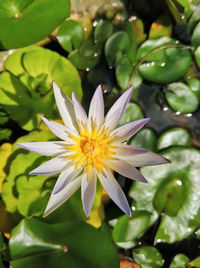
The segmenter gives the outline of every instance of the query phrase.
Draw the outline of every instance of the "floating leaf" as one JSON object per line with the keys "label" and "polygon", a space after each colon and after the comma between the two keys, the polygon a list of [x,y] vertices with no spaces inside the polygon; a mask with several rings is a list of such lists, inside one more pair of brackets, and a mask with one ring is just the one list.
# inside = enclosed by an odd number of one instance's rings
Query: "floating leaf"
{"label": "floating leaf", "polygon": [[186,130],[182,128],[174,128],[167,131],[166,131],[159,137],[158,142],[158,148],[159,150],[172,146],[177,145],[188,146],[190,145],[191,137],[187,130]]}
{"label": "floating leaf", "polygon": [[189,268],[190,267],[200,268],[200,257],[198,257],[196,258],[189,263],[188,264]]}
{"label": "floating leaf", "polygon": [[170,106],[176,111],[178,111],[184,113],[191,113],[195,111],[198,107],[199,104],[198,99],[196,96],[190,89],[187,85],[181,82],[177,82],[168,85],[169,91],[166,90],[165,93],[166,98]]}
{"label": "floating leaf", "polygon": [[[139,70],[143,78],[153,82],[163,84],[172,82],[182,77],[187,71],[191,63],[191,57],[190,53],[186,48],[180,47],[170,47],[166,48],[162,48],[157,51],[153,52],[150,56],[145,59],[145,62],[140,65]],[[165,45],[171,45],[175,44],[175,40],[168,37],[161,37],[163,38],[148,40],[142,44],[138,50],[138,56],[137,56],[139,60],[146,56],[149,53],[155,49]]]}
{"label": "floating leaf", "polygon": [[188,85],[194,94],[199,98],[200,96],[200,80],[199,80],[195,78],[188,78],[187,81]]}
{"label": "floating leaf", "polygon": [[6,128],[2,129],[0,129],[0,140],[8,140],[12,133],[12,131],[10,129]]}
{"label": "floating leaf", "polygon": [[142,129],[131,138],[129,144],[132,145],[139,147],[144,148],[151,151],[156,152],[157,150],[157,138],[155,132],[150,129],[144,128],[146,129]]}
{"label": "floating leaf", "polygon": [[[125,53],[129,59],[128,54],[132,46],[130,36],[124,31],[119,31],[115,33],[108,39],[107,40],[105,46],[105,55],[108,65],[112,67],[113,66],[119,62],[122,58],[122,57]],[[130,60],[133,60],[131,57]]]}
{"label": "floating leaf", "polygon": [[137,210],[146,210],[152,213],[151,223],[156,222],[162,209],[163,214],[155,239],[155,243],[163,241],[164,242],[171,243],[182,240],[195,231],[198,225],[198,221],[194,221],[194,217],[199,213],[200,192],[199,177],[200,172],[199,168],[200,154],[199,150],[198,150],[181,146],[179,147],[172,147],[163,151],[162,155],[171,160],[171,164],[153,167],[146,167],[141,169],[142,174],[146,177],[149,183],[144,185],[136,182],[133,185],[130,192],[130,196],[135,200],[134,205]]}
{"label": "floating leaf", "polygon": [[131,122],[141,119],[144,117],[143,114],[142,110],[138,104],[134,103],[129,103],[126,108],[126,109],[121,118],[118,124],[120,126],[125,124]]}
{"label": "floating leaf", "polygon": [[170,268],[175,268],[186,267],[187,263],[188,265],[189,259],[186,255],[182,254],[177,254],[174,258],[169,267]]}
{"label": "floating leaf", "polygon": [[0,41],[4,48],[8,49],[12,48],[16,48],[23,47],[28,45],[33,44],[45,38],[60,24],[69,16],[70,10],[70,4],[69,0],[64,0],[56,1],[52,0],[24,1],[13,0],[11,3],[9,0],[5,0],[0,2],[0,23],[2,26],[0,29]]}
{"label": "floating leaf", "polygon": [[198,22],[198,23],[195,27],[192,35],[191,42],[193,46],[197,46],[200,45],[200,22]]}
{"label": "floating leaf", "polygon": [[[84,267],[99,268],[104,268],[111,267],[115,268],[119,267],[119,259],[115,248],[111,241],[102,232],[87,224],[82,222],[67,222],[59,224],[48,224],[35,219],[24,219],[17,227],[13,229],[10,241],[11,263],[11,268],[26,267],[36,267],[41,268],[45,266],[52,267],[62,267],[66,265],[72,268],[80,268]],[[24,237],[24,232],[27,235]]]}
{"label": "floating leaf", "polygon": [[61,45],[66,51],[70,52],[74,49],[72,48],[78,49],[83,41],[84,39],[84,33],[83,29],[81,25],[75,21],[71,20],[67,20],[69,21],[64,22],[59,29],[57,36],[58,41]]}
{"label": "floating leaf", "polygon": [[142,20],[138,18],[135,16],[131,17],[130,16],[129,20],[133,27],[133,30],[135,34],[136,43],[139,44],[143,42],[146,38],[147,35],[145,34],[144,30],[144,26]]}
{"label": "floating leaf", "polygon": [[130,248],[134,246],[135,245],[135,241],[134,240],[138,238],[147,230],[149,223],[150,217],[150,213],[146,211],[134,211],[133,214],[131,218],[126,215],[123,216],[119,218],[113,230],[113,238],[119,247],[126,248]]}
{"label": "floating leaf", "polygon": [[112,34],[113,30],[113,26],[111,22],[109,21],[101,20],[96,27],[94,33],[94,40],[97,42],[102,42],[107,41],[105,40],[109,38],[108,37]]}
{"label": "floating leaf", "polygon": [[79,75],[74,66],[66,59],[55,52],[45,49],[37,47],[30,47],[28,48],[24,48],[15,52],[7,58],[5,66],[10,72],[3,72],[0,77],[0,102],[4,109],[10,114],[11,118],[19,123],[24,129],[31,130],[38,127],[38,126],[41,121],[40,114],[46,115],[50,118],[55,118],[57,112],[54,108],[55,101],[53,96],[53,92],[51,88],[51,84],[53,80],[61,87],[65,94],[71,97],[72,92],[74,90],[80,100],[82,95],[81,85]]}
{"label": "floating leaf", "polygon": [[156,248],[148,246],[144,246],[146,247],[141,247],[133,250],[133,256],[136,262],[143,268],[160,268],[163,266],[164,260],[163,261],[162,256],[160,253]]}

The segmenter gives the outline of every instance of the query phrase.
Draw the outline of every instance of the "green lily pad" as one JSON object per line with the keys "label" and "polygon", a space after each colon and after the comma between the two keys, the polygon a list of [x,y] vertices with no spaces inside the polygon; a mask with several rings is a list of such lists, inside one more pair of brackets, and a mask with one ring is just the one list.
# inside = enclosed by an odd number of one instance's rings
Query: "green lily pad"
{"label": "green lily pad", "polygon": [[[187,71],[191,63],[191,57],[190,53],[186,48],[176,47],[169,47],[167,48],[163,48],[155,52],[145,59],[145,61],[140,65],[139,70],[142,77],[147,80],[157,83],[163,84],[173,82],[182,77]],[[142,44],[138,50],[138,54],[137,56],[138,60],[140,60],[156,48],[158,48],[164,45],[172,45],[176,42],[174,39],[167,37],[161,37],[163,38],[148,40]]]}
{"label": "green lily pad", "polygon": [[180,241],[194,232],[198,225],[198,221],[194,221],[195,216],[197,215],[199,210],[200,194],[199,178],[200,170],[199,164],[200,158],[200,151],[196,149],[181,146],[179,147],[172,147],[163,151],[162,155],[171,160],[171,164],[150,167],[146,167],[141,169],[142,174],[146,177],[149,183],[144,185],[135,182],[130,191],[130,196],[135,200],[134,205],[137,210],[146,210],[152,213],[151,223],[154,223],[158,218],[162,210],[162,217],[155,239],[155,243],[163,241],[163,242],[172,243],[176,241]]}
{"label": "green lily pad", "polygon": [[166,90],[165,93],[166,98],[171,108],[172,108],[176,111],[178,111],[182,113],[191,113],[195,111],[198,107],[199,104],[197,96],[193,93],[187,85],[181,82],[176,82],[178,83],[173,83],[169,85],[168,84],[169,91]]}
{"label": "green lily pad", "polygon": [[158,141],[158,145],[157,145],[159,150],[172,146],[178,145],[183,146],[189,146],[191,141],[191,137],[187,130],[186,130],[182,128],[174,128],[166,131],[159,137]]}
{"label": "green lily pad", "polygon": [[156,152],[157,150],[157,138],[155,133],[151,129],[143,128],[130,139],[129,144],[132,145],[139,147],[144,148],[151,151]]}
{"label": "green lily pad", "polygon": [[57,36],[58,41],[60,44],[66,51],[70,52],[74,49],[72,48],[78,49],[83,41],[84,39],[84,33],[83,29],[81,25],[75,21],[71,20],[67,20],[69,21],[64,22],[59,29]]}
{"label": "green lily pad", "polygon": [[137,212],[133,212],[133,214],[131,218],[126,215],[123,216],[119,218],[115,226],[114,225],[113,233],[112,233],[114,241],[116,242],[119,247],[126,248],[130,248],[134,246],[135,245],[135,241],[134,240],[140,237],[147,229],[149,225],[150,215],[151,215],[149,212],[145,211],[135,211]]}
{"label": "green lily pad", "polygon": [[198,67],[200,68],[200,46],[198,46],[195,51],[194,53],[195,59],[196,62]]}
{"label": "green lily pad", "polygon": [[69,16],[70,12],[70,0],[53,1],[55,0],[42,0],[34,1],[30,0],[22,1],[14,0],[12,1],[6,0],[0,2],[0,23],[2,26],[0,30],[0,41],[3,47],[7,49],[23,47],[28,45],[33,44],[45,38],[60,24]]}
{"label": "green lily pad", "polygon": [[119,31],[115,33],[108,39],[107,40],[105,46],[105,55],[108,65],[111,67],[115,65],[120,62],[124,54],[126,54],[128,58],[132,61],[133,61],[133,58],[129,56],[132,44],[131,43],[131,38],[127,32],[123,31]]}
{"label": "green lily pad", "polygon": [[[99,230],[83,222],[67,222],[59,224],[48,224],[35,219],[24,219],[12,232],[10,241],[11,265],[12,268],[30,267],[31,268],[36,267],[41,268],[45,266],[52,267],[63,267],[80,268],[84,267],[99,268],[104,268],[111,267],[115,268],[119,267],[119,258],[116,249],[109,238]],[[24,237],[24,232],[27,235]]]}
{"label": "green lily pad", "polygon": [[111,35],[113,31],[113,26],[111,22],[109,21],[101,20],[96,27],[94,33],[94,40],[97,42],[102,42],[106,41],[109,36],[111,36]]}
{"label": "green lily pad", "polygon": [[80,100],[82,96],[81,83],[78,72],[75,68],[66,58],[62,57],[57,53],[49,50],[37,47],[30,47],[28,48],[24,48],[15,52],[7,58],[5,65],[9,72],[3,72],[0,77],[0,103],[5,110],[10,114],[11,118],[19,123],[24,129],[31,130],[38,127],[41,121],[40,114],[44,115],[50,118],[55,118],[58,113],[55,107],[55,102],[51,86],[53,79],[61,87],[65,94],[71,97],[72,91],[74,91]]}
{"label": "green lily pad", "polygon": [[188,78],[187,81],[188,84],[193,93],[199,98],[200,96],[200,80],[195,78]]}
{"label": "green lily pad", "polygon": [[124,125],[124,124],[138,120],[144,118],[142,110],[138,104],[134,103],[129,103],[127,106],[127,107],[124,113],[123,114],[123,115],[118,124],[118,126]]}
{"label": "green lily pad", "polygon": [[169,267],[171,268],[175,268],[186,267],[187,263],[188,265],[189,259],[186,255],[182,254],[177,254],[174,258]]}
{"label": "green lily pad", "polygon": [[160,253],[156,248],[148,246],[144,246],[146,247],[141,247],[133,250],[133,256],[137,264],[141,265],[142,268],[160,268],[163,266],[164,260],[163,261],[162,256]]}
{"label": "green lily pad", "polygon": [[80,47],[80,48],[73,51],[69,54],[69,59],[78,69],[82,70],[86,70],[88,71],[94,67],[99,61],[101,49],[102,45],[99,43],[94,44],[92,40],[90,39],[86,40],[85,40]]}
{"label": "green lily pad", "polygon": [[[129,81],[134,69],[134,66],[126,56],[123,56],[122,60],[120,62],[116,67],[115,74],[116,72],[116,77],[118,84],[123,90],[127,89]],[[134,86],[135,89],[141,85],[143,79],[142,78],[138,71],[137,70],[131,82],[130,80],[130,86]]]}

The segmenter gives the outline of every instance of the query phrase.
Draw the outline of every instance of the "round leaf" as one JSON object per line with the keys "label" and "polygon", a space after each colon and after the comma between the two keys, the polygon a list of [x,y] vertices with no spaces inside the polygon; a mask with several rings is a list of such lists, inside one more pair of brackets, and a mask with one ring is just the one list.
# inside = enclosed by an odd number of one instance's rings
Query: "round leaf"
{"label": "round leaf", "polygon": [[113,30],[113,26],[111,22],[109,21],[101,20],[96,27],[94,33],[94,40],[97,42],[102,42],[106,41],[107,38],[112,34]]}
{"label": "round leaf", "polygon": [[158,141],[158,145],[157,145],[159,150],[175,145],[187,146],[188,145],[189,147],[190,143],[191,137],[187,130],[186,130],[182,128],[174,128],[164,132],[159,138]]}
{"label": "round leaf", "polygon": [[189,259],[186,255],[182,254],[177,254],[174,258],[172,262],[171,263],[169,268],[175,268],[186,267],[186,266],[189,261]]}
{"label": "round leaf", "polygon": [[169,91],[166,90],[165,93],[166,98],[170,106],[176,111],[178,111],[184,113],[191,113],[195,111],[198,107],[199,101],[198,103],[198,99],[196,96],[190,89],[188,86],[181,82],[176,82],[178,83],[173,83],[169,85],[168,84]]}
{"label": "round leaf", "polygon": [[12,268],[30,267],[31,268],[36,267],[41,268],[47,266],[50,268],[57,267],[63,267],[80,268],[84,267],[99,268],[105,268],[110,267],[115,268],[119,267],[119,259],[115,248],[111,241],[102,232],[87,224],[82,222],[67,222],[59,224],[47,224],[36,219],[24,219],[12,232],[10,241],[11,263]]}
{"label": "round leaf", "polygon": [[[158,218],[159,214],[155,207],[155,203],[157,203],[157,209],[159,204],[163,204],[167,196],[171,203],[178,204],[177,206],[168,206],[167,213],[163,212],[160,224],[155,238],[155,242],[160,242],[162,241],[170,243],[181,240],[192,234],[199,224],[199,222],[194,220],[195,216],[198,214],[200,201],[200,188],[199,179],[200,169],[199,165],[200,157],[200,151],[193,148],[181,147],[172,147],[163,151],[161,155],[171,160],[171,164],[151,167],[146,167],[141,169],[142,174],[146,177],[149,183],[144,185],[135,182],[131,188],[130,195],[135,201],[134,205],[137,210],[146,210],[152,213],[151,223],[155,222]],[[176,188],[180,189],[176,194],[173,188],[176,182]],[[163,193],[168,193],[162,197],[159,193],[160,189]],[[162,207],[166,208],[167,204]]]}
{"label": "round leaf", "polygon": [[83,29],[81,25],[75,21],[71,20],[67,20],[69,21],[64,22],[59,29],[59,31],[57,37],[58,41],[61,45],[66,51],[71,52],[75,47],[75,49],[79,48],[84,39],[84,33]]}
{"label": "round leaf", "polygon": [[11,1],[7,0],[0,0],[0,22],[1,26],[0,31],[0,41],[4,48],[8,49],[11,48],[16,48],[23,47],[28,45],[33,44],[45,38],[60,24],[69,16],[70,8],[70,4],[69,0],[61,0],[57,1],[51,0],[41,0],[35,1],[27,0],[23,1],[15,0]]}
{"label": "round leaf", "polygon": [[126,108],[125,112],[124,112],[122,117],[119,122],[118,126],[124,125],[124,124],[138,120],[143,118],[144,117],[143,114],[142,110],[138,104],[134,103],[129,103]]}
{"label": "round leaf", "polygon": [[[172,82],[182,77],[187,71],[191,63],[191,56],[189,51],[185,48],[175,47],[165,48],[159,50],[155,52],[145,59],[145,62],[140,65],[139,70],[143,78],[156,83],[162,83],[160,84],[168,83]],[[166,37],[161,38],[149,40],[142,44],[138,51],[138,59],[140,60],[150,52],[156,48],[166,45],[174,44],[176,40]]]}
{"label": "round leaf", "polygon": [[164,262],[160,253],[156,248],[148,246],[144,246],[146,247],[141,247],[133,250],[133,256],[136,262],[143,268],[160,268],[162,267]]}

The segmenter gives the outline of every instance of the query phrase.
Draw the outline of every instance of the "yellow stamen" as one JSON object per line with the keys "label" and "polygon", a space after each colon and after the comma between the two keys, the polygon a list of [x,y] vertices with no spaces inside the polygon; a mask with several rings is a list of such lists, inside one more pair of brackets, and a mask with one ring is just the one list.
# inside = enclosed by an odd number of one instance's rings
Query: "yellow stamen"
{"label": "yellow stamen", "polygon": [[99,134],[98,128],[94,122],[92,125],[92,129],[90,132],[87,126],[79,125],[79,132],[80,138],[75,136],[71,135],[70,136],[75,143],[72,145],[68,145],[66,149],[73,153],[66,158],[73,161],[76,167],[81,166],[85,161],[86,171],[88,174],[93,167],[99,172],[104,173],[104,169],[108,168],[106,165],[105,160],[111,159],[110,160],[114,159],[114,152],[115,146],[111,145],[110,141],[114,138],[108,135],[111,134],[104,128]]}

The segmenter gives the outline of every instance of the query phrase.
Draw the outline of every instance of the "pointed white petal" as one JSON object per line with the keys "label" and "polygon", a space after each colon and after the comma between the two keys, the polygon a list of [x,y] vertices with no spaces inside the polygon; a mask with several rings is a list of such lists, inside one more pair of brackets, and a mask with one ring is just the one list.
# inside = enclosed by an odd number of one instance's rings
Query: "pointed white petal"
{"label": "pointed white petal", "polygon": [[74,103],[74,109],[78,125],[79,124],[87,125],[87,115],[85,111],[80,103],[77,98],[74,92],[72,94],[72,99]]}
{"label": "pointed white petal", "polygon": [[65,168],[65,170],[61,172],[56,183],[54,187],[53,192],[55,194],[59,193],[62,189],[76,177],[77,177],[82,170],[83,170],[83,166],[76,168],[75,167],[70,161]]}
{"label": "pointed white petal", "polygon": [[53,156],[59,153],[61,153],[65,152],[64,146],[67,145],[63,142],[56,141],[53,141],[49,142],[31,142],[17,143],[18,146],[22,147],[22,148],[38,154],[49,156]]}
{"label": "pointed white petal", "polygon": [[137,132],[151,119],[147,118],[144,118],[146,119],[143,119],[128,123],[118,128],[113,131],[112,131],[111,135],[116,135],[116,138],[113,139],[122,142],[127,140],[131,137]]}
{"label": "pointed white petal", "polygon": [[90,172],[88,178],[86,174],[83,175],[81,186],[81,194],[84,211],[87,217],[88,217],[89,214],[95,197],[96,189],[96,173],[94,169]]}
{"label": "pointed white petal", "polygon": [[48,127],[54,135],[55,135],[61,139],[67,142],[68,143],[73,143],[73,142],[68,136],[68,131],[70,131],[66,128],[67,127],[63,125],[53,121],[50,121],[44,117],[41,117],[44,122]]}
{"label": "pointed white petal", "polygon": [[110,116],[106,119],[104,124],[103,127],[103,128],[108,129],[111,131],[116,127],[124,111],[124,109],[125,108],[121,107],[119,109],[115,111],[116,112],[111,115],[113,116]]}
{"label": "pointed white petal", "polygon": [[54,195],[52,191],[52,193],[49,200],[46,208],[44,213],[44,217],[48,215],[60,206],[66,201],[77,191],[81,184],[81,182],[82,176],[79,176],[79,177],[75,179],[64,187],[58,194]]}
{"label": "pointed white petal", "polygon": [[134,166],[127,162],[122,160],[108,160],[106,162],[109,167],[114,170],[120,174],[133,180],[136,180],[142,182],[147,183],[147,181],[144,177]]}
{"label": "pointed white petal", "polygon": [[104,101],[103,96],[102,89],[101,85],[99,85],[96,90],[91,101],[89,111],[89,120],[93,120],[91,121],[96,122],[97,126],[99,126],[103,123],[104,117]]}
{"label": "pointed white petal", "polygon": [[140,167],[156,165],[171,163],[169,162],[171,161],[155,153],[151,152],[146,152],[148,153],[139,154],[130,156],[132,157],[127,157],[118,155],[117,157],[124,160],[128,162],[134,166],[136,167]]}
{"label": "pointed white petal", "polygon": [[[112,130],[114,125],[115,126],[116,126],[120,119],[123,114],[124,110],[125,110],[128,103],[130,99],[133,89],[134,88],[129,88],[113,105],[108,112],[105,118],[105,127],[107,127]],[[113,121],[114,119],[115,123],[116,124],[113,124],[112,128],[109,128],[109,123]]]}
{"label": "pointed white petal", "polygon": [[131,216],[131,213],[129,205],[125,195],[118,183],[111,172],[112,171],[107,171],[106,177],[105,177],[100,173],[98,173],[98,176],[101,183],[103,187],[113,201],[118,205],[121,210],[125,212],[128,216]]}
{"label": "pointed white petal", "polygon": [[63,157],[56,157],[46,162],[33,170],[28,174],[33,175],[42,175],[55,174],[60,173],[65,166],[66,166],[67,162]]}
{"label": "pointed white petal", "polygon": [[123,156],[132,156],[134,154],[139,154],[148,152],[149,151],[143,148],[139,148],[135,146],[122,144],[121,145],[117,145],[115,149],[113,149],[113,150],[118,157],[118,155]]}
{"label": "pointed white petal", "polygon": [[63,93],[54,81],[53,82],[53,89],[56,102],[59,112],[65,125],[76,132],[77,132],[77,130],[76,119],[74,110],[74,106],[70,99]]}

